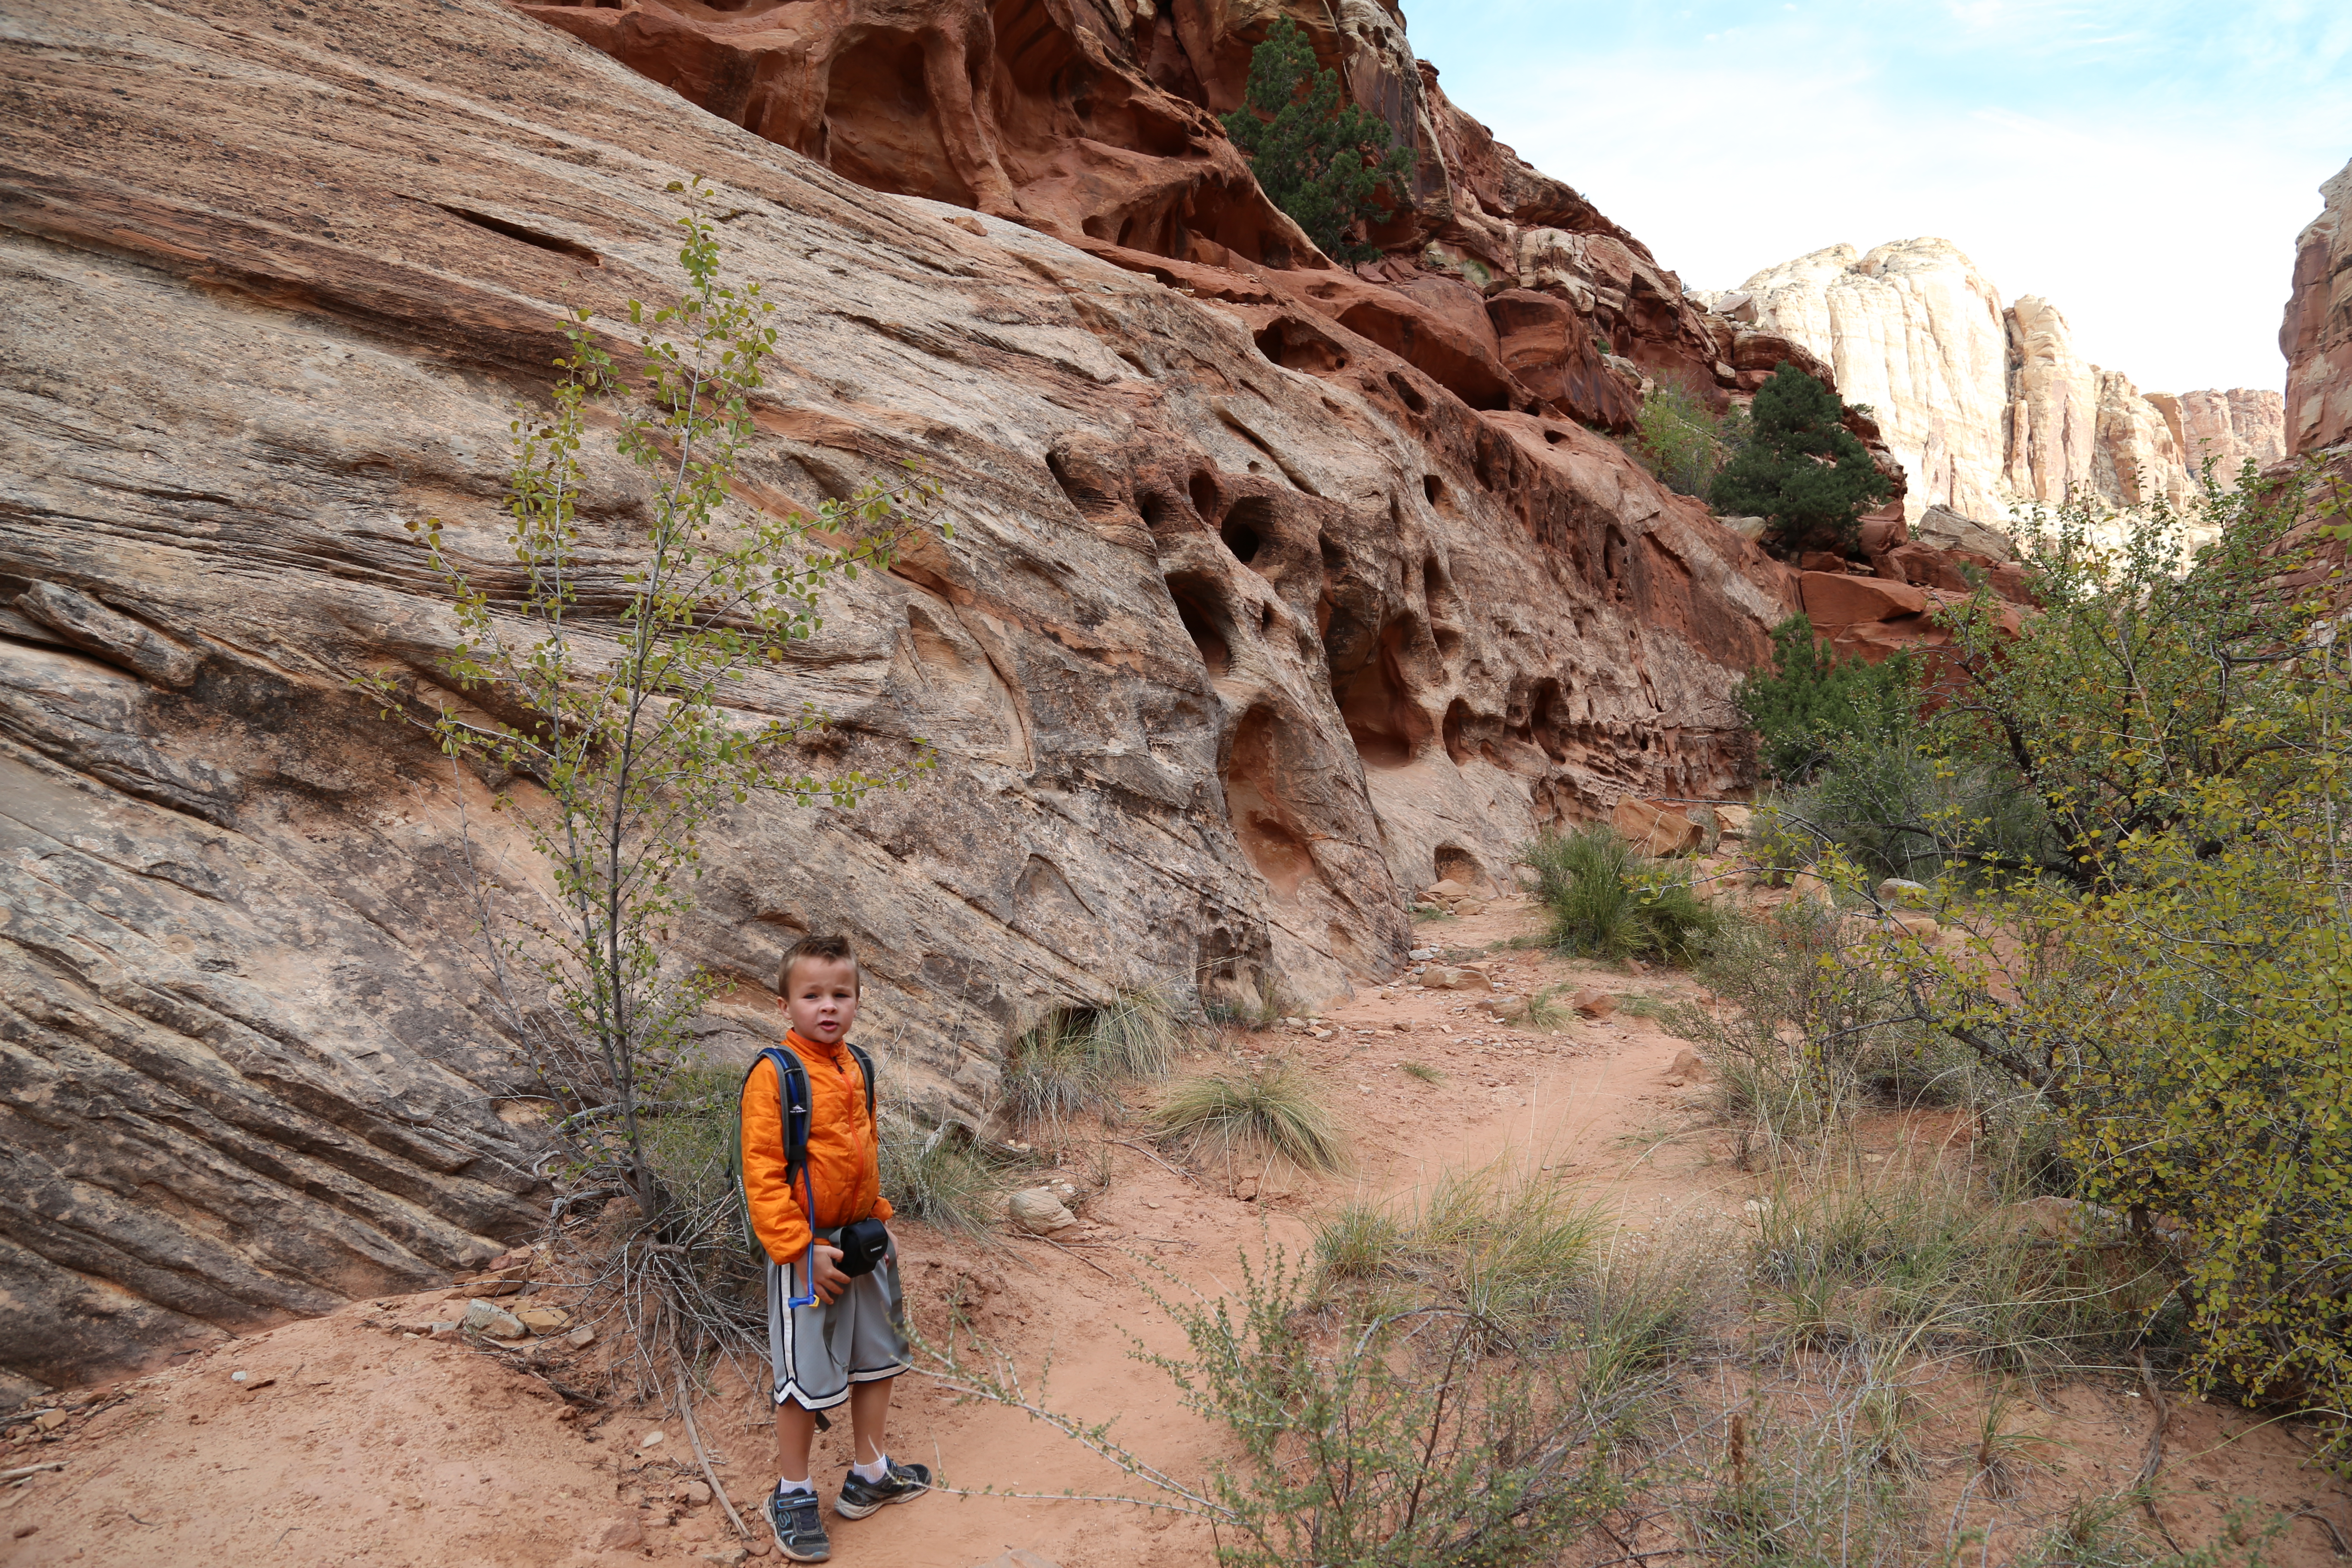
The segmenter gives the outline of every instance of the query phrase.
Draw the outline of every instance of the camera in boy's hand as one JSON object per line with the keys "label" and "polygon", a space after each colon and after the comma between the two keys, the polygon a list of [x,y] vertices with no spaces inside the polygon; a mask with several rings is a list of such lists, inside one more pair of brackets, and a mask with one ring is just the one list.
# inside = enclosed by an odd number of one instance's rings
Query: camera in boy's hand
{"label": "camera in boy's hand", "polygon": [[890,1244],[889,1235],[882,1220],[869,1217],[844,1226],[837,1234],[840,1256],[835,1265],[842,1274],[853,1278],[869,1273],[884,1260]]}

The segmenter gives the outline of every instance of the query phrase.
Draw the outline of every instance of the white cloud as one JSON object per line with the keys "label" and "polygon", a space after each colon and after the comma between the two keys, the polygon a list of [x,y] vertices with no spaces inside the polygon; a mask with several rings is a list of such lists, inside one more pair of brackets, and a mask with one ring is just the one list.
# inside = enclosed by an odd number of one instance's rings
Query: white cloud
{"label": "white cloud", "polygon": [[1696,287],[1730,287],[1759,268],[1841,240],[1861,247],[1927,234],[1951,239],[2010,297],[2041,293],[2065,311],[2084,355],[2151,388],[2281,384],[2275,341],[2297,231],[2319,210],[2315,186],[2352,154],[2352,16],[2292,4],[2217,35],[2183,40],[2189,7],[2140,5],[2032,5],[1979,0],[1910,9],[1897,24],[1832,7],[1788,18],[1732,8],[1669,31],[1643,12],[1614,37],[1555,10],[1491,1],[1473,7],[1414,6],[1414,43],[1444,69],[1447,92],[1539,167],[1576,184]]}

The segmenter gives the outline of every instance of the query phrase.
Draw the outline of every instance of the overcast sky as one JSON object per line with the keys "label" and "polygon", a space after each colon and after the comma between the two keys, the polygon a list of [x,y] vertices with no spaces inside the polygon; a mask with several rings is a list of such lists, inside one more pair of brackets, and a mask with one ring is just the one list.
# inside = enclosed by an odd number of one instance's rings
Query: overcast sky
{"label": "overcast sky", "polygon": [[1859,247],[1925,235],[1949,238],[2010,300],[2031,292],[2059,305],[2084,357],[2131,376],[2142,391],[2284,384],[2276,338],[2297,233],[2320,210],[2315,187],[2352,158],[2352,0],[2241,4],[2169,0],[1849,0],[1654,5],[1636,0],[1402,0],[1415,52],[1439,67],[1447,94],[1538,167],[1575,185],[1695,288],[1732,288],[1759,268],[1843,240]]}

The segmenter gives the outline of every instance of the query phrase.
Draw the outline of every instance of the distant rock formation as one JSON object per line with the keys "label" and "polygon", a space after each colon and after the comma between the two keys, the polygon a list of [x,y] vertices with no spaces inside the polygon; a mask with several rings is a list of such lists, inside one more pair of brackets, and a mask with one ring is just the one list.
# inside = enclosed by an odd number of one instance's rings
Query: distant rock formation
{"label": "distant rock formation", "polygon": [[1956,246],[1940,238],[1925,237],[1880,245],[1865,254],[1842,243],[1760,271],[1731,293],[1692,293],[1715,309],[1744,314],[1828,362],[1847,401],[1870,405],[1888,446],[1907,470],[1905,512],[1914,522],[1932,504],[1997,522],[2019,504],[2058,504],[2072,489],[2087,489],[2116,506],[2188,500],[2198,468],[2210,457],[2226,478],[2247,458],[2264,465],[2283,453],[2282,401],[2274,392],[2245,389],[2142,395],[2126,375],[2088,363],[2075,350],[2063,315],[2050,300],[2025,295],[2004,310],[1999,291]]}
{"label": "distant rock formation", "polygon": [[2298,237],[2291,292],[2280,334],[2280,348],[2288,360],[2285,403],[2288,449],[2297,454],[2335,446],[2352,438],[2352,161],[2320,187],[2324,210]]}

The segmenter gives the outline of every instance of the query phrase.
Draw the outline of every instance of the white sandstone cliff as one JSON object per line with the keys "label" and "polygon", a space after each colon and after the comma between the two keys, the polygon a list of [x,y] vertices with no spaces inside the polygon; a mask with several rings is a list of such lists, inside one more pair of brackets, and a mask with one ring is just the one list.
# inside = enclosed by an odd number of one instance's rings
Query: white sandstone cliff
{"label": "white sandstone cliff", "polygon": [[2004,310],[1999,290],[1949,240],[1925,237],[1883,244],[1864,254],[1842,243],[1760,271],[1742,284],[1760,328],[1785,336],[1830,362],[1846,400],[1867,405],[1911,479],[1904,508],[1913,522],[1932,504],[1997,522],[2020,505],[2058,504],[2071,489],[2086,488],[2117,507],[2187,500],[2198,464],[2210,456],[2226,479],[2246,457],[2266,464],[2283,454],[2283,401],[2276,393],[2250,389],[2141,395],[2126,376],[2089,363],[2074,348],[2064,315],[2050,300],[2025,295]]}

